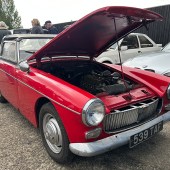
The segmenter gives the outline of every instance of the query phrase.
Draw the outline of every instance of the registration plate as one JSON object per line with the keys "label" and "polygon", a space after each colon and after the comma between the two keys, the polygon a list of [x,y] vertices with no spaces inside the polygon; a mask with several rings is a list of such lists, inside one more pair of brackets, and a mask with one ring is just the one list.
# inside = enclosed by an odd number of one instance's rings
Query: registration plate
{"label": "registration plate", "polygon": [[131,148],[139,144],[148,139],[163,129],[163,121],[160,122],[150,127],[149,128],[142,131],[138,133],[133,135],[133,136],[130,137],[129,147]]}

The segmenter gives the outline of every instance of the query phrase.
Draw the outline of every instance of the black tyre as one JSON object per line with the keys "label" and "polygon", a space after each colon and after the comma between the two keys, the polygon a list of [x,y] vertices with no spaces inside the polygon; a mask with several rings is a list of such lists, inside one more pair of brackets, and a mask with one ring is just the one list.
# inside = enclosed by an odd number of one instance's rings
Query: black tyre
{"label": "black tyre", "polygon": [[42,137],[43,143],[48,153],[51,157],[53,159],[57,162],[60,163],[67,163],[71,161],[73,157],[73,155],[69,149],[69,142],[67,134],[63,125],[56,110],[52,104],[51,103],[47,103],[43,105],[40,111],[39,119],[39,123],[40,131]]}
{"label": "black tyre", "polygon": [[113,64],[109,61],[104,61],[101,63],[108,64]]}
{"label": "black tyre", "polygon": [[7,103],[7,100],[5,99],[1,93],[0,91],[0,103]]}

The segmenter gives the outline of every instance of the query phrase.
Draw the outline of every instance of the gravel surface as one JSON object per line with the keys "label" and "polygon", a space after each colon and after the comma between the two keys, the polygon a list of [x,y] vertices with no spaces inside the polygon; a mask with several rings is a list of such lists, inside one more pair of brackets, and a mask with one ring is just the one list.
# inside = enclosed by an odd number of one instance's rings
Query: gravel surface
{"label": "gravel surface", "polygon": [[38,130],[33,127],[16,109],[9,104],[0,104],[0,170],[54,170],[52,169],[61,170],[82,170],[86,169],[93,170],[103,170],[107,169],[116,170],[143,170],[141,169],[150,170],[166,170],[170,169],[170,123],[166,124],[163,131],[158,134],[151,139],[136,147],[130,150],[127,145],[120,148],[95,157],[87,158],[78,157],[78,156],[74,158],[73,162],[67,165],[62,165],[58,164],[51,159],[46,152],[42,144],[40,135]]}

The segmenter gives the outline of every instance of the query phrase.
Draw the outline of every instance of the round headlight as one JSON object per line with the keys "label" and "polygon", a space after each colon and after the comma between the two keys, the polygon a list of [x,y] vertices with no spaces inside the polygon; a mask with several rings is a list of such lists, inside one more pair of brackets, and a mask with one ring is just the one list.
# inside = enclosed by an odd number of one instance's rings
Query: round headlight
{"label": "round headlight", "polygon": [[101,123],[104,117],[105,113],[105,108],[103,102],[99,99],[91,99],[91,100],[87,102],[83,109],[82,116],[83,123],[88,126],[96,126]]}
{"label": "round headlight", "polygon": [[170,84],[167,89],[167,98],[170,99]]}

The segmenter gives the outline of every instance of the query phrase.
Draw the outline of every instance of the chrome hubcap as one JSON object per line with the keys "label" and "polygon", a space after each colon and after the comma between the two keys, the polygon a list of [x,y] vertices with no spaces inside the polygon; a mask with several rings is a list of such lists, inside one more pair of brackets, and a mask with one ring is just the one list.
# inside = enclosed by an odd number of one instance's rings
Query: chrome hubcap
{"label": "chrome hubcap", "polygon": [[43,121],[43,130],[46,141],[51,150],[55,153],[57,153],[61,152],[62,148],[62,137],[60,128],[57,121],[56,120],[51,114],[48,113],[44,116]]}

